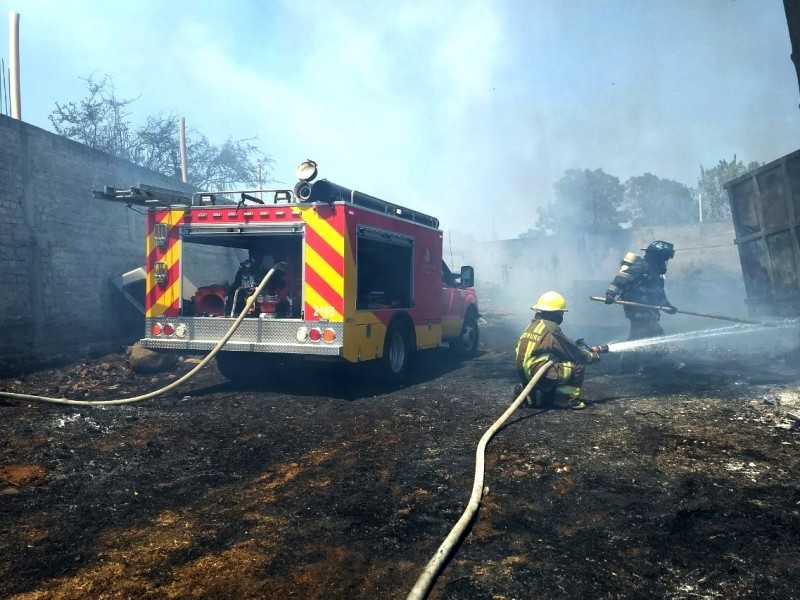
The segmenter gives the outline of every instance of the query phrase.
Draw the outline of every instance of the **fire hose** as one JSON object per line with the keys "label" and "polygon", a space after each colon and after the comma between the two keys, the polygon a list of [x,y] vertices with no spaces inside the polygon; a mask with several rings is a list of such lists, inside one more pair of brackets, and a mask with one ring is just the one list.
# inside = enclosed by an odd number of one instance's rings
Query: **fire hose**
{"label": "fire hose", "polygon": [[164,387],[149,393],[129,398],[106,400],[73,400],[66,398],[57,398],[0,391],[0,396],[23,400],[36,401],[57,404],[87,406],[128,404],[145,400],[161,395],[174,388],[191,378],[215,356],[228,341],[247,315],[249,311],[276,270],[285,270],[286,266],[284,261],[273,266],[265,276],[255,290],[248,299],[242,311],[230,328],[211,351],[191,370],[178,379]]}
{"label": "fire hose", "polygon": [[431,588],[442,569],[453,548],[461,539],[479,507],[483,491],[484,471],[484,455],[487,444],[498,430],[513,413],[532,391],[538,381],[554,363],[549,360],[537,371],[520,394],[503,414],[484,434],[479,442],[476,453],[476,471],[471,495],[467,506],[461,517],[430,560],[407,597],[407,600],[418,600],[427,598]]}
{"label": "fire hose", "polygon": [[[769,323],[751,320],[742,319],[724,316],[678,309],[670,306],[651,305],[630,301],[616,299],[611,303],[627,306],[660,310],[672,314],[677,313],[723,320],[748,324],[759,325],[769,325]],[[606,303],[606,298],[598,296],[590,296],[590,300]]]}

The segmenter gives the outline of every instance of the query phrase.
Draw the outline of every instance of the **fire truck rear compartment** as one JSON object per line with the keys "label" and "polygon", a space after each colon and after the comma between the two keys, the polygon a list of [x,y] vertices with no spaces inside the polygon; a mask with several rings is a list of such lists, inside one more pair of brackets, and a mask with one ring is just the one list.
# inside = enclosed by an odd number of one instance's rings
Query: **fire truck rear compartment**
{"label": "fire truck rear compartment", "polygon": [[[303,281],[302,226],[282,227],[224,228],[223,232],[216,228],[207,230],[201,227],[185,228],[182,237],[184,245],[181,273],[182,283],[181,317],[230,317],[231,298],[227,298],[230,286],[241,263],[249,257],[260,263],[267,257],[271,257],[273,263],[284,261],[287,266],[282,276],[285,280],[290,308],[282,318],[302,319]],[[263,310],[264,316],[276,316],[271,311]],[[270,268],[272,264],[267,264],[264,273]]]}

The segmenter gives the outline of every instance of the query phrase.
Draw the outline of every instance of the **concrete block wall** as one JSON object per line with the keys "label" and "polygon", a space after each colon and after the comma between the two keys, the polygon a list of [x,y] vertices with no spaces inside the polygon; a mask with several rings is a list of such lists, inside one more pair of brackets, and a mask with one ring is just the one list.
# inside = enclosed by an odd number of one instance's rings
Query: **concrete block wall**
{"label": "concrete block wall", "polygon": [[140,183],[193,191],[178,180],[165,177],[28,124],[0,115],[0,313],[0,372],[19,372],[46,362],[119,347],[120,337],[116,292],[109,284],[110,278],[144,264],[145,216],[118,203],[92,198],[92,191],[107,185],[126,187]]}

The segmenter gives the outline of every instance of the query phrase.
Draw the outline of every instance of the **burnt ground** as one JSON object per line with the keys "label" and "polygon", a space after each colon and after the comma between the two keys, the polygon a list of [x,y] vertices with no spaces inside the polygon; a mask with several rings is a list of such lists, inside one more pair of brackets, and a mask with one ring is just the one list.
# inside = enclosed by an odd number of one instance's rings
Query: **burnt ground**
{"label": "burnt ground", "polygon": [[[291,373],[261,390],[227,384],[213,365],[167,396],[136,404],[103,408],[76,408],[0,399],[0,597],[17,599],[118,598],[405,598],[431,557],[462,514],[471,491],[477,441],[510,404],[515,375],[511,350],[518,332],[486,328],[481,354],[471,362],[455,362],[445,350],[422,355],[408,385],[391,392],[352,373],[322,368]],[[696,355],[680,373],[622,374],[613,354],[589,369],[585,390],[590,405],[584,411],[518,410],[487,447],[484,499],[474,524],[432,589],[430,598],[800,598],[800,436],[790,413],[800,413],[798,351],[751,354]],[[0,389],[90,399],[124,397],[155,389],[194,365],[187,362],[169,376],[135,375],[121,353],[0,381]]]}

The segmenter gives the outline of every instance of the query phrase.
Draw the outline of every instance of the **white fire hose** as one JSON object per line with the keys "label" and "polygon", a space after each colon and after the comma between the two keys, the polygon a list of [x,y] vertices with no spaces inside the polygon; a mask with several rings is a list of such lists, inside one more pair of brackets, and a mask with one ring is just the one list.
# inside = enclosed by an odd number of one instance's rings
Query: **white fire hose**
{"label": "white fire hose", "polygon": [[[480,504],[483,491],[485,448],[496,432],[515,411],[533,389],[535,385],[553,362],[548,360],[537,372],[515,400],[503,414],[485,433],[480,440],[476,452],[476,471],[471,496],[466,509],[459,520],[426,566],[406,600],[425,599],[455,545],[459,542]],[[228,341],[244,319],[252,306],[276,270],[284,270],[286,263],[277,263],[265,276],[246,303],[242,311],[230,328],[211,351],[195,367],[178,379],[164,387],[149,393],[129,398],[106,400],[75,400],[9,392],[0,390],[0,396],[21,400],[36,401],[55,404],[84,406],[119,405],[143,401],[163,394],[188,380],[210,361]]]}
{"label": "white fire hose", "polygon": [[548,361],[537,371],[520,394],[503,414],[485,433],[480,440],[476,452],[476,470],[471,496],[466,509],[459,520],[428,563],[409,594],[406,600],[424,600],[428,595],[430,590],[443,567],[453,548],[459,542],[479,507],[483,491],[484,471],[484,455],[486,446],[496,432],[514,412],[531,392],[538,381],[553,364],[553,361]]}
{"label": "white fire hose", "polygon": [[240,314],[230,328],[211,351],[195,367],[178,379],[164,387],[149,393],[130,398],[106,400],[73,400],[65,398],[57,398],[0,391],[0,396],[22,400],[36,401],[57,404],[87,406],[128,404],[145,400],[161,395],[183,383],[193,376],[215,356],[228,341],[239,326],[276,270],[283,270],[287,267],[285,262],[275,264],[269,271],[249,298]]}

